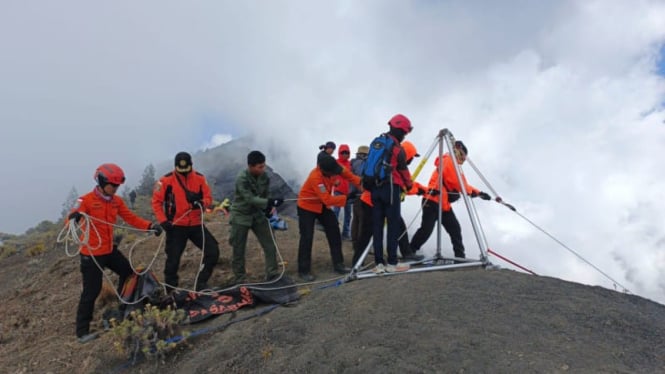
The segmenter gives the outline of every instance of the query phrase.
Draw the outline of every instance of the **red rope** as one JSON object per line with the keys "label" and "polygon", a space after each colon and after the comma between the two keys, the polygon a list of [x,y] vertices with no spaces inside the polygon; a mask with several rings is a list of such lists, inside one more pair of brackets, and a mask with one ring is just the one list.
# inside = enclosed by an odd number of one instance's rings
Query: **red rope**
{"label": "red rope", "polygon": [[525,271],[532,274],[533,275],[537,275],[536,273],[502,256],[492,250],[488,248],[488,253],[492,254],[501,259]]}

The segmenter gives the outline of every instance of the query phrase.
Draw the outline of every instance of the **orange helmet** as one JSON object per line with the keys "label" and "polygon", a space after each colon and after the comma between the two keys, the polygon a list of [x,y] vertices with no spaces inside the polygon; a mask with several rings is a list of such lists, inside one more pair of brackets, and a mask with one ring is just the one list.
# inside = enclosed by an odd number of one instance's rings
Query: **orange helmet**
{"label": "orange helmet", "polygon": [[419,157],[420,156],[417,152],[417,150],[414,144],[409,141],[402,141],[401,145],[405,152],[406,156],[406,161],[408,162],[415,157]]}
{"label": "orange helmet", "polygon": [[94,178],[97,182],[99,186],[103,188],[107,184],[112,184],[119,185],[125,183],[125,176],[123,171],[118,165],[111,163],[107,163],[101,165],[97,168],[95,173]]}

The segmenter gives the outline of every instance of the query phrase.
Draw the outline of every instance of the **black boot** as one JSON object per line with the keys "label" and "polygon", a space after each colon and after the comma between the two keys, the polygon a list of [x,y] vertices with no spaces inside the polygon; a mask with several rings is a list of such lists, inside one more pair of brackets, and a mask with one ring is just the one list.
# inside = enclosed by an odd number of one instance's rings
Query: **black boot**
{"label": "black boot", "polygon": [[339,264],[334,265],[334,271],[339,274],[343,274],[345,275],[351,272],[351,268],[346,267],[343,263],[341,263]]}

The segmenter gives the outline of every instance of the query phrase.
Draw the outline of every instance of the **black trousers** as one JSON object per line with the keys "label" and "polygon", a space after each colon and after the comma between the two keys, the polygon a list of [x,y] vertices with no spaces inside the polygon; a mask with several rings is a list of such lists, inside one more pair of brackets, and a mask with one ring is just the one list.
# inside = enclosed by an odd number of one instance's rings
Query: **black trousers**
{"label": "black trousers", "polygon": [[[424,202],[422,212],[422,216],[421,225],[414,235],[411,242],[411,249],[415,251],[419,250],[424,243],[428,240],[433,231],[435,224],[438,220],[438,213],[439,209],[438,205],[439,204],[423,198]],[[462,239],[461,227],[452,209],[448,211],[442,211],[442,225],[450,237],[455,257],[465,258],[465,250]]]}
{"label": "black trousers", "polygon": [[298,270],[300,274],[309,274],[311,271],[311,257],[313,241],[315,221],[317,218],[323,227],[330,250],[333,266],[344,265],[341,236],[337,219],[334,213],[331,209],[325,207],[321,213],[315,213],[298,207],[297,209],[299,224],[300,237],[298,251]]}
{"label": "black trousers", "polygon": [[[354,252],[353,257],[353,265],[355,265],[364,251],[366,249],[373,234],[373,230],[372,207],[363,201],[358,200],[356,203],[358,206],[357,211],[354,207],[354,220],[357,220],[358,229],[357,238],[354,239],[353,244],[353,248]],[[398,247],[403,257],[411,255],[413,253],[410,247],[406,225],[404,219],[400,217],[399,235],[402,235],[398,240]]]}
{"label": "black trousers", "polygon": [[375,188],[372,193],[373,246],[374,250],[375,264],[380,264],[385,263],[383,253],[384,219],[387,225],[386,242],[386,247],[388,255],[387,263],[395,266],[398,262],[397,254],[398,242],[398,238],[400,234],[401,208],[401,203],[400,196],[401,190],[399,186],[386,183],[383,185]]}
{"label": "black trousers", "polygon": [[351,229],[351,240],[355,243],[358,239],[361,228],[361,221],[358,216],[361,214],[363,201],[362,203],[359,197],[354,200],[352,208]]}
{"label": "black trousers", "polygon": [[[91,256],[80,255],[80,269],[82,276],[82,290],[77,310],[76,321],[76,334],[78,338],[89,333],[89,327],[93,316],[95,300],[101,291],[103,279],[103,273],[94,261]],[[108,268],[119,275],[118,293],[120,292],[127,277],[133,273],[129,261],[118,249],[114,247],[113,252],[107,255],[97,256],[94,258],[102,269]]]}
{"label": "black trousers", "polygon": [[181,257],[185,249],[188,240],[191,240],[194,245],[203,251],[203,268],[200,272],[196,281],[197,285],[205,284],[211,276],[213,269],[217,263],[219,256],[219,249],[218,242],[205,226],[198,225],[196,226],[174,226],[173,230],[166,233],[166,239],[165,250],[167,257],[164,272],[165,282],[168,286],[177,287],[179,279],[178,273]]}

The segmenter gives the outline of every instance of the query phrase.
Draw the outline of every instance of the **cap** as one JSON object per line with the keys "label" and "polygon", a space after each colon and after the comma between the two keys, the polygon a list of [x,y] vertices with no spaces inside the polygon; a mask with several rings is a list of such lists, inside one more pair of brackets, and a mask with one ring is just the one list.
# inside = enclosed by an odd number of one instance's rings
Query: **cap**
{"label": "cap", "polygon": [[319,158],[318,163],[319,168],[323,171],[330,174],[337,175],[342,172],[342,168],[332,156],[325,154]]}
{"label": "cap", "polygon": [[176,171],[180,172],[181,173],[186,173],[192,170],[192,161],[191,156],[189,153],[185,152],[179,152],[175,157],[175,165]]}
{"label": "cap", "polygon": [[458,140],[458,141],[455,142],[455,147],[463,152],[465,156],[468,155],[468,151],[466,146],[465,146],[463,142]]}
{"label": "cap", "polygon": [[329,141],[319,147],[320,150],[324,150],[328,148],[332,148],[334,150],[336,149],[336,145],[333,141]]}

